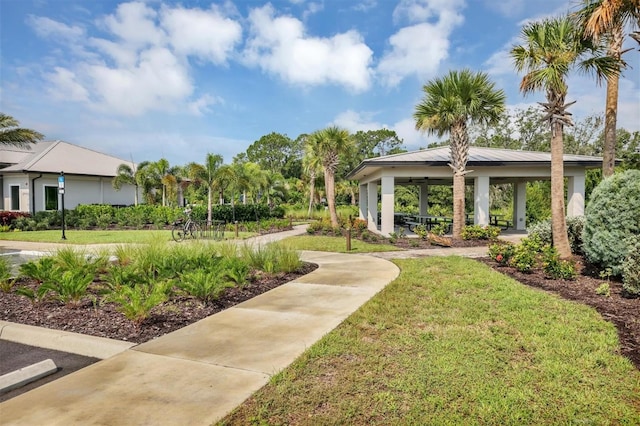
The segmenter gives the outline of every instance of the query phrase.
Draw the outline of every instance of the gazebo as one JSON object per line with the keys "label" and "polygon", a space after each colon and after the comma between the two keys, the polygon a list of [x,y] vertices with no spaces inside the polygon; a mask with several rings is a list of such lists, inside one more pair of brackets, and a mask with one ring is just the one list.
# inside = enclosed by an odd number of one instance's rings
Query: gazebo
{"label": "gazebo", "polygon": [[[416,185],[420,187],[419,208],[419,215],[427,215],[429,186],[436,185],[452,185],[452,170],[449,166],[450,158],[450,150],[447,146],[367,159],[358,165],[346,178],[360,182],[359,217],[368,221],[369,230],[387,236],[394,231],[394,194],[396,185]],[[474,224],[489,225],[489,186],[496,184],[512,184],[514,189],[514,211],[512,222],[516,230],[525,230],[526,183],[530,181],[545,180],[550,179],[551,153],[541,152],[475,147],[470,147],[467,167],[468,173],[465,177],[466,185],[474,185]],[[566,212],[568,216],[584,215],[585,183],[585,170],[589,168],[598,168],[602,166],[602,158],[598,157],[578,155],[564,155],[564,174],[568,182],[568,196]],[[378,223],[378,201],[381,201],[380,223]]]}

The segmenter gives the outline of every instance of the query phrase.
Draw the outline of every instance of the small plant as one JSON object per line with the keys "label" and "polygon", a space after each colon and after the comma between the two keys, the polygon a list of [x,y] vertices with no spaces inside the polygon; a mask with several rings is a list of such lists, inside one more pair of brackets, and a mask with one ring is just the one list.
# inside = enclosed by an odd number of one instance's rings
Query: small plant
{"label": "small plant", "polygon": [[368,224],[366,220],[357,218],[353,220],[352,225],[352,229],[353,229],[358,233],[360,233],[368,229]]}
{"label": "small plant", "polygon": [[419,224],[414,227],[414,231],[413,232],[421,238],[424,239],[427,237],[428,232],[426,226],[423,224]]}
{"label": "small plant", "polygon": [[531,273],[536,265],[537,261],[537,252],[533,250],[524,244],[521,244],[515,247],[513,256],[511,259],[511,265],[521,272],[526,273]]}
{"label": "small plant", "polygon": [[34,261],[27,262],[19,266],[20,275],[34,280],[39,283],[42,283],[48,280],[55,271],[55,263],[53,258],[49,257],[44,257]]}
{"label": "small plant", "polygon": [[12,289],[14,285],[15,281],[12,276],[11,271],[11,265],[7,260],[5,256],[0,256],[0,291],[5,293],[9,293]]}
{"label": "small plant", "polygon": [[226,288],[234,287],[234,284],[226,280],[225,275],[218,273],[212,273],[202,270],[196,271],[188,272],[180,275],[180,279],[176,283],[177,287],[184,291],[188,294],[199,299],[205,303],[209,303],[217,299]]}
{"label": "small plant", "polygon": [[595,289],[596,294],[601,295],[606,297],[610,297],[610,286],[608,282],[604,282],[606,283],[603,283]]}
{"label": "small plant", "polygon": [[552,279],[560,279],[573,280],[576,276],[575,264],[571,261],[565,260],[561,260],[555,247],[549,246],[544,246],[542,254],[542,264],[545,274]]}
{"label": "small plant", "polygon": [[463,227],[461,234],[462,240],[492,240],[497,238],[500,233],[500,228],[491,226],[471,225]]}
{"label": "small plant", "polygon": [[122,286],[115,289],[107,296],[107,300],[116,303],[119,311],[123,313],[127,319],[133,322],[138,326],[151,314],[152,309],[167,300],[170,284],[165,282],[153,285],[147,284],[138,284],[134,286]]}
{"label": "small plant", "polygon": [[70,270],[64,271],[57,269],[58,273],[40,286],[40,289],[49,293],[54,293],[54,297],[63,303],[68,305],[70,304],[74,305],[79,303],[82,298],[86,295],[89,284],[93,281],[93,275],[82,270]]}
{"label": "small plant", "polygon": [[636,297],[640,296],[640,243],[636,243],[630,250],[622,265],[623,277],[623,289],[629,296]]}
{"label": "small plant", "polygon": [[448,228],[448,224],[440,223],[431,227],[430,233],[437,236],[444,236]]}
{"label": "small plant", "polygon": [[498,263],[502,265],[508,265],[515,252],[515,245],[511,243],[507,242],[497,242],[490,245],[488,253],[491,258]]}
{"label": "small plant", "polygon": [[237,285],[242,286],[246,283],[250,268],[246,262],[239,258],[232,257],[224,260],[222,266],[224,272],[224,276],[229,280]]}

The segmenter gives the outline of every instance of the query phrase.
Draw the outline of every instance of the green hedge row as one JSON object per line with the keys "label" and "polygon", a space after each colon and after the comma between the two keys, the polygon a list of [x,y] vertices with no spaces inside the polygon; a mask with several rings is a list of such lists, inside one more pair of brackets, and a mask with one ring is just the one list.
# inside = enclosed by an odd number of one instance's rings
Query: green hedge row
{"label": "green hedge row", "polygon": [[[72,210],[65,210],[65,223],[67,228],[73,229],[106,228],[114,226],[140,228],[150,225],[160,228],[167,226],[184,217],[183,208],[152,205],[143,205],[124,207],[116,207],[108,205],[80,205]],[[212,219],[228,222],[250,222],[273,218],[284,218],[284,209],[280,207],[269,208],[265,205],[215,205],[212,209]],[[61,227],[61,211],[42,211],[32,216],[14,217],[10,224],[11,228],[27,231],[32,230],[42,230]],[[192,206],[192,218],[197,221],[207,221],[207,206]]]}

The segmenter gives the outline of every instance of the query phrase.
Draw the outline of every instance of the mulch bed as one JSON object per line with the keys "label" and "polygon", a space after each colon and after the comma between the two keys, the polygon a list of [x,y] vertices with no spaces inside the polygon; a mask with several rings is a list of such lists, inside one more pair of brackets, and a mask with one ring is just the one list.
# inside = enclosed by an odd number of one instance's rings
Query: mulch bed
{"label": "mulch bed", "polygon": [[609,280],[610,292],[609,297],[597,294],[596,289],[602,284],[607,281],[597,277],[596,273],[585,267],[582,258],[576,257],[578,269],[578,277],[574,280],[556,280],[546,278],[543,271],[535,271],[529,274],[520,272],[509,266],[502,266],[488,258],[477,259],[498,271],[512,277],[518,281],[529,286],[552,292],[566,299],[576,301],[595,308],[605,320],[609,321],[616,326],[621,344],[621,354],[629,359],[640,370],[640,298],[627,298],[624,293],[621,282],[617,280]]}
{"label": "mulch bed", "polygon": [[[257,276],[246,286],[227,289],[219,299],[207,305],[191,297],[175,297],[155,308],[150,316],[138,326],[124,316],[113,303],[101,303],[96,307],[90,298],[86,298],[77,306],[65,306],[55,301],[45,301],[34,304],[27,298],[14,293],[0,293],[0,319],[12,322],[138,343],[143,343],[183,327],[240,303],[311,272],[317,268],[317,264],[305,263],[296,273],[268,275],[264,274]],[[22,281],[17,286],[35,284]]]}

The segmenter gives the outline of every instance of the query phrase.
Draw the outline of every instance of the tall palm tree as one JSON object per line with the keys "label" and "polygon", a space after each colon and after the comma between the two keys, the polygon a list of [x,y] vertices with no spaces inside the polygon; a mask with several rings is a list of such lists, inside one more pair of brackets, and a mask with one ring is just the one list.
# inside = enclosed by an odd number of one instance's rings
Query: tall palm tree
{"label": "tall palm tree", "polygon": [[319,157],[324,172],[326,195],[331,221],[333,227],[338,227],[339,225],[335,202],[335,173],[339,164],[340,155],[349,152],[353,147],[353,141],[348,130],[340,128],[336,126],[332,126],[325,129],[315,132],[309,137],[307,141],[310,145],[310,149]]}
{"label": "tall palm tree", "polygon": [[305,146],[305,151],[303,159],[303,171],[309,178],[309,194],[308,217],[311,217],[315,196],[315,185],[318,174],[322,172],[321,158],[312,150],[312,145],[307,143]]}
{"label": "tall palm tree", "polygon": [[134,200],[134,205],[137,206],[138,204],[138,183],[136,179],[136,170],[135,165],[130,166],[124,163],[119,165],[115,176],[112,181],[112,185],[114,189],[119,190],[126,184],[132,185],[135,187]]}
{"label": "tall palm tree", "polygon": [[573,103],[566,103],[567,87],[566,79],[571,69],[576,66],[583,70],[595,70],[598,76],[606,76],[616,72],[617,64],[615,60],[604,55],[602,46],[593,44],[582,37],[581,31],[574,21],[565,16],[527,24],[522,30],[521,36],[523,44],[512,47],[511,54],[517,71],[524,73],[519,90],[526,94],[541,90],[545,91],[547,102],[541,104],[546,114],[545,120],[549,122],[551,130],[551,201],[553,244],[563,258],[569,257],[571,253],[565,219],[563,145],[564,126],[573,125],[567,108]]}
{"label": "tall palm tree", "polygon": [[198,180],[204,183],[207,189],[207,218],[209,224],[212,220],[212,212],[213,194],[215,190],[215,185],[217,181],[219,170],[223,163],[223,156],[216,154],[207,153],[204,165],[202,165],[195,163],[191,163],[188,168],[187,173],[190,178]]}
{"label": "tall palm tree", "polygon": [[144,161],[139,163],[134,173],[134,178],[138,187],[142,189],[142,193],[145,200],[148,204],[154,204],[156,200],[154,192],[157,184],[153,171],[152,162],[148,161]]}
{"label": "tall palm tree", "polygon": [[42,134],[36,131],[19,127],[19,121],[8,115],[0,112],[0,145],[5,145],[14,146],[22,148],[30,148],[30,145],[44,138]]}
{"label": "tall palm tree", "polygon": [[449,165],[453,171],[453,239],[460,239],[465,220],[465,185],[466,165],[468,160],[469,142],[468,125],[473,124],[486,124],[497,123],[505,108],[506,94],[501,90],[497,90],[486,73],[464,69],[460,71],[451,71],[446,76],[432,80],[423,86],[425,97],[416,107],[413,116],[416,123],[416,129],[440,137],[450,134],[450,147],[451,161]]}
{"label": "tall palm tree", "polygon": [[[640,0],[584,0],[583,6],[576,14],[579,24],[583,29],[585,36],[590,37],[596,42],[604,35],[608,44],[608,55],[614,58],[619,62],[621,69],[624,68],[622,45],[624,40],[624,28],[627,24],[640,23]],[[614,171],[615,160],[617,114],[618,106],[619,74],[615,73],[607,77],[607,88],[606,95],[603,164],[602,172],[604,177],[612,175]],[[630,35],[640,43],[640,32],[636,31]]]}

